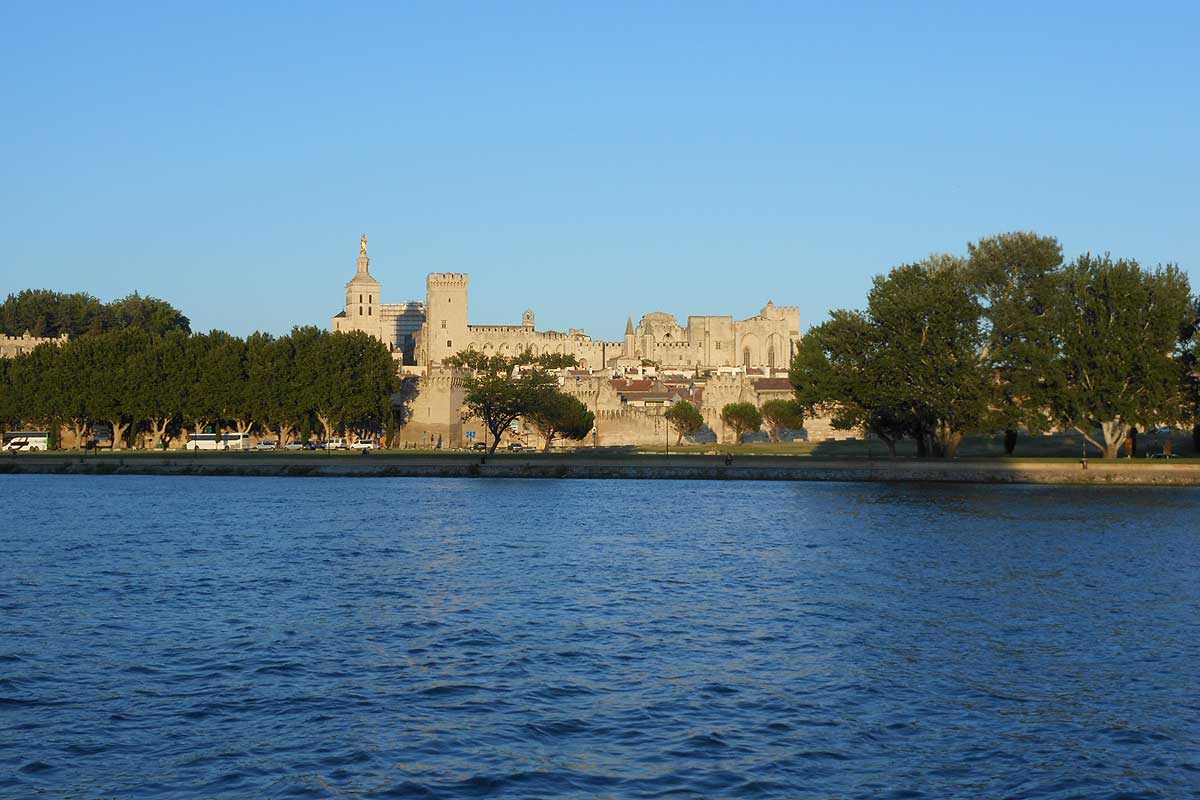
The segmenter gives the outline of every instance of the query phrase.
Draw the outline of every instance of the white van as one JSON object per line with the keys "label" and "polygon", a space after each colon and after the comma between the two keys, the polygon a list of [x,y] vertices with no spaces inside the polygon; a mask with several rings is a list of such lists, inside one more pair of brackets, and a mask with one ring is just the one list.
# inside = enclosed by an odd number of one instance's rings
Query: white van
{"label": "white van", "polygon": [[344,437],[333,437],[324,442],[324,448],[330,450],[344,450],[348,448]]}
{"label": "white van", "polygon": [[49,442],[49,432],[43,431],[16,431],[4,433],[3,438],[3,452],[35,452],[48,450]]}

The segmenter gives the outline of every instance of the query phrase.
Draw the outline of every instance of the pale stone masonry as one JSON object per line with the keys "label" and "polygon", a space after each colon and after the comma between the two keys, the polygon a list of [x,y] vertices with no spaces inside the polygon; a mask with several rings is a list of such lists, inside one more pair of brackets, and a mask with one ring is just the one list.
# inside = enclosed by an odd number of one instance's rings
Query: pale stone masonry
{"label": "pale stone masonry", "polygon": [[[669,436],[662,413],[681,398],[697,405],[711,429],[710,437],[725,438],[719,418],[721,407],[730,402],[751,402],[759,406],[768,400],[793,396],[785,373],[801,338],[799,308],[768,303],[758,314],[740,321],[731,316],[692,315],[683,326],[671,314],[655,312],[644,315],[636,326],[628,318],[623,341],[595,340],[580,329],[537,331],[534,311],[525,310],[518,325],[472,325],[469,320],[469,276],[465,273],[431,273],[427,275],[425,302],[381,303],[381,283],[371,275],[365,235],[361,239],[356,274],[345,285],[345,304],[332,321],[333,331],[364,331],[386,343],[406,372],[420,379],[420,390],[401,438],[415,446],[460,447],[485,438],[478,420],[462,420],[462,376],[442,364],[446,358],[464,350],[511,356],[523,352],[574,355],[580,367],[560,375],[562,389],[583,401],[596,415],[596,432],[589,444],[610,445],[663,443]],[[540,444],[520,423],[510,437],[531,447]],[[833,434],[826,421],[814,420],[809,431]]]}
{"label": "pale stone masonry", "polygon": [[7,336],[0,337],[0,358],[13,358],[17,356],[26,354],[39,345],[46,343],[62,344],[68,340],[68,336],[64,334],[57,338],[43,337],[34,337],[27,331],[21,337]]}

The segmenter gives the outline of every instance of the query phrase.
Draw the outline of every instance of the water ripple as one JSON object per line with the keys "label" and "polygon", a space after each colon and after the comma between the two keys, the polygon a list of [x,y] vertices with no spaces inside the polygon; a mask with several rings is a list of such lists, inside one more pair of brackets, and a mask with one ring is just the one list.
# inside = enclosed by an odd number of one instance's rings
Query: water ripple
{"label": "water ripple", "polygon": [[199,479],[154,477],[0,476],[0,486],[14,508],[0,536],[0,797],[535,798],[1200,798],[1200,540],[1197,490],[648,482]]}

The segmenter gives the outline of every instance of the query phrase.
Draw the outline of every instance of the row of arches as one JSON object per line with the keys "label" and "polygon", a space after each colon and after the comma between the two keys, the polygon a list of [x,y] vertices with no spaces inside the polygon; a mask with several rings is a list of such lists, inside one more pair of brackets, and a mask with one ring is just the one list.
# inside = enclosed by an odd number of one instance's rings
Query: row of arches
{"label": "row of arches", "polygon": [[746,367],[767,367],[771,369],[785,367],[790,360],[790,354],[783,337],[778,334],[770,334],[763,343],[756,334],[748,333],[742,336],[740,341],[741,349],[741,366]]}

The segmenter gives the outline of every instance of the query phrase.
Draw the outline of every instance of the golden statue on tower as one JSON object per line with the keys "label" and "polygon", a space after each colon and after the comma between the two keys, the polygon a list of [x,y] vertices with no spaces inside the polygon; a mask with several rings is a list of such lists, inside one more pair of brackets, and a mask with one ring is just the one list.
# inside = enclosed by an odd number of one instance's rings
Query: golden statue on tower
{"label": "golden statue on tower", "polygon": [[367,255],[367,237],[365,233],[361,235],[360,242],[360,255],[364,256]]}

